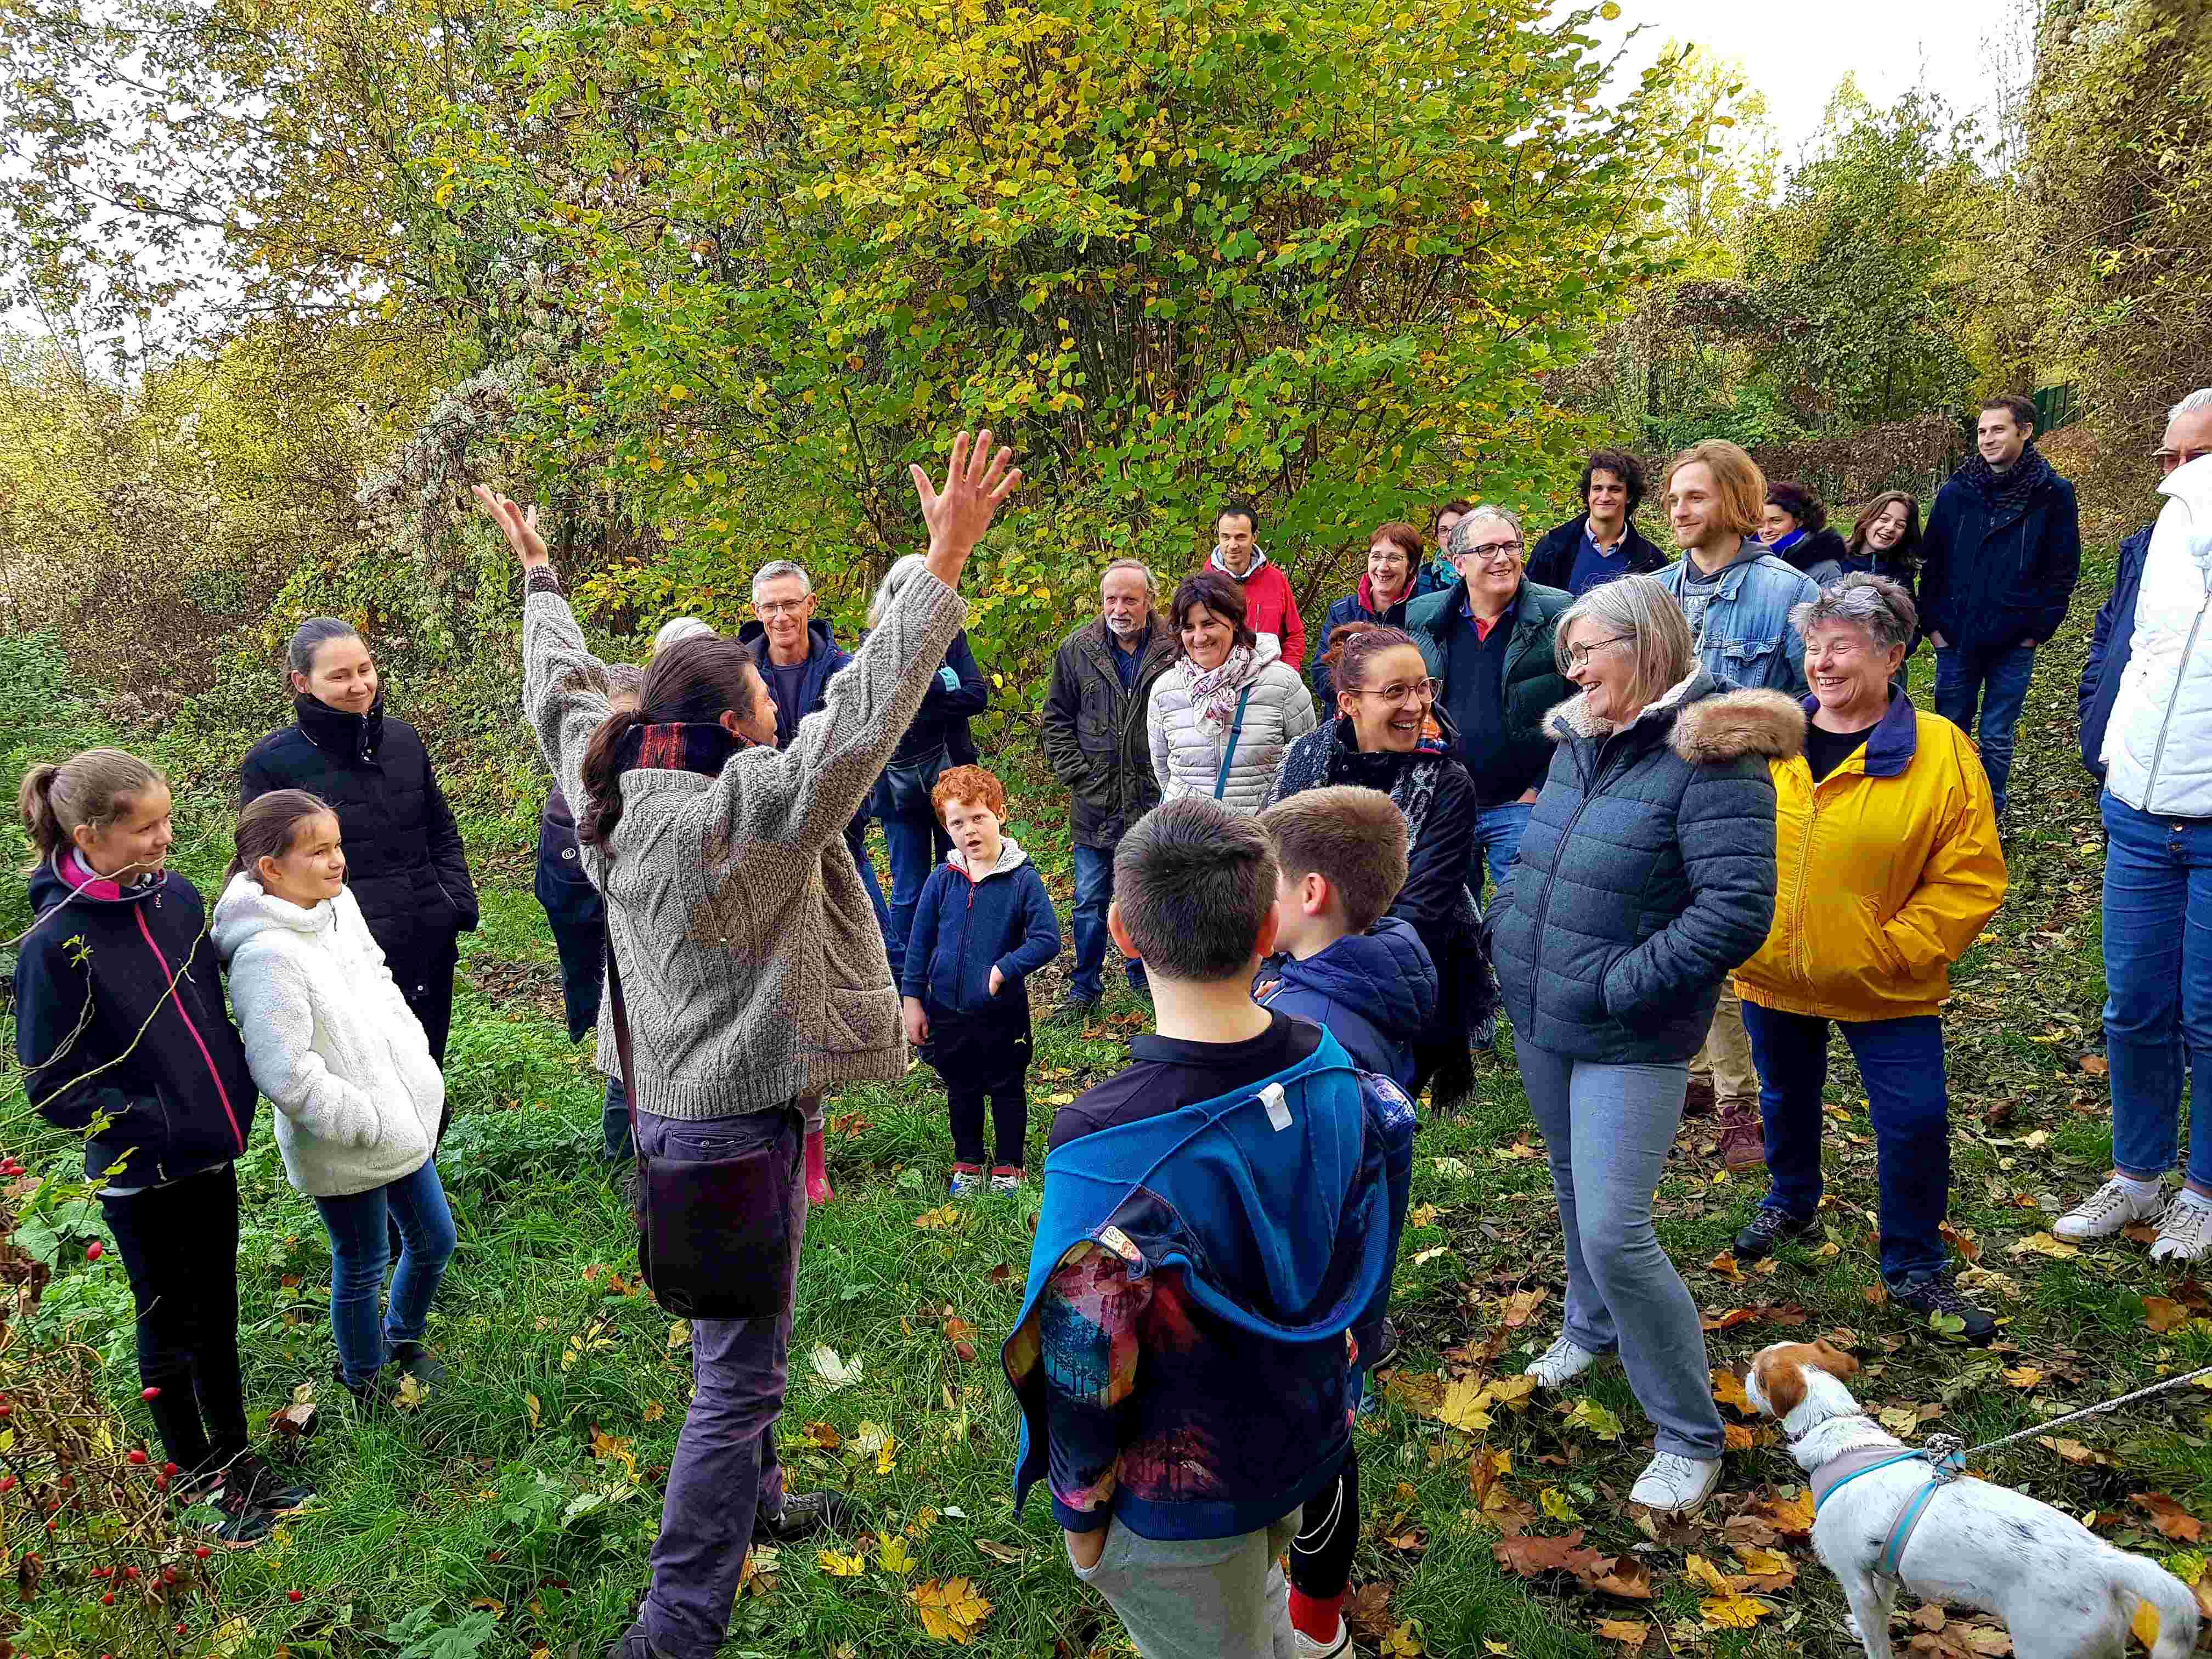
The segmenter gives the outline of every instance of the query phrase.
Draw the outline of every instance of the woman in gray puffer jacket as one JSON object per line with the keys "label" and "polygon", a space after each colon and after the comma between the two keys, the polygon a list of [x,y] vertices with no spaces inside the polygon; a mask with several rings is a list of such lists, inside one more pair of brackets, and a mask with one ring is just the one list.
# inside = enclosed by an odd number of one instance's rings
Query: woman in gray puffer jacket
{"label": "woman in gray puffer jacket", "polygon": [[1282,660],[1273,636],[1256,636],[1247,625],[1245,598],[1237,582],[1209,569],[1184,580],[1176,592],[1169,615],[1179,641],[1176,659],[1154,683],[1147,710],[1151,755],[1164,800],[1194,794],[1210,796],[1242,817],[1261,811],[1287,748],[1318,724],[1312,698],[1298,670]]}
{"label": "woman in gray puffer jacket", "polygon": [[1545,725],[1557,746],[1506,888],[1492,905],[1489,940],[1530,1105],[1545,1139],[1565,1233],[1569,1279],[1562,1337],[1528,1369],[1545,1388],[1558,1388],[1617,1349],[1639,1403],[1656,1425],[1656,1453],[1630,1499],[1671,1513],[1701,1505],[1717,1482],[1724,1435],[1712,1398],[1698,1307],[1655,1237],[1651,1202],[1680,1121],[1690,1058],[1700,1046],[1724,976],[1759,950],[1771,926],[1776,888],[1775,793],[1766,763],[1802,748],[1806,718],[1793,699],[1766,690],[1725,690],[1700,669],[1683,616],[1657,579],[1637,574],[1589,591],[1559,618],[1555,647],[1561,669],[1582,693],[1552,711]]}

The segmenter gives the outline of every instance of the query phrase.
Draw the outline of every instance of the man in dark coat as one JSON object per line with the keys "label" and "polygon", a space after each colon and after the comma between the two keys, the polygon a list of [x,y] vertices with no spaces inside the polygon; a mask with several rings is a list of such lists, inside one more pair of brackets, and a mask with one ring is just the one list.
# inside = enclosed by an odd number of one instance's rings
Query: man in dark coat
{"label": "man in dark coat", "polygon": [[1603,449],[1592,453],[1583,471],[1580,489],[1586,512],[1553,528],[1530,551],[1526,568],[1528,580],[1578,597],[1589,588],[1626,574],[1655,573],[1669,562],[1667,556],[1634,526],[1632,516],[1644,497],[1645,480],[1641,462],[1624,451]]}
{"label": "man in dark coat", "polygon": [[[1161,799],[1149,751],[1147,711],[1152,686],[1176,654],[1174,632],[1157,613],[1157,592],[1149,568],[1138,560],[1121,559],[1107,565],[1101,580],[1101,615],[1072,632],[1058,648],[1042,714],[1043,748],[1054,775],[1072,790],[1071,832],[1075,861],[1074,970],[1055,1018],[1088,1017],[1101,1001],[1115,851],[1127,829]],[[1124,960],[1130,988],[1142,995],[1147,988],[1141,962]]]}
{"label": "man in dark coat", "polygon": [[1990,399],[1978,415],[1978,454],[1948,480],[1937,495],[1921,545],[1920,621],[1936,648],[1936,711],[1975,738],[2001,819],[2005,810],[2017,723],[2025,704],[2037,648],[2051,638],[2067,614],[2081,566],[2078,511],[2075,487],[2056,472],[2033,446],[2035,406],[2024,397]]}

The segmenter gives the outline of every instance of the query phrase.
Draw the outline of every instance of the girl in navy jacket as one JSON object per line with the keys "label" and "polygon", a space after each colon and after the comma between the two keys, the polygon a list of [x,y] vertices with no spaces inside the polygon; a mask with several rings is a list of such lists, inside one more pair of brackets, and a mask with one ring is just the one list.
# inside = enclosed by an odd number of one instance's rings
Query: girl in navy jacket
{"label": "girl in navy jacket", "polygon": [[261,1541],[276,1516],[301,1506],[313,1494],[287,1487],[250,1451],[237,1346],[239,1198],[234,1168],[251,1132],[257,1093],[238,1032],[229,1019],[201,894],[165,863],[173,838],[170,789],[151,765],[119,750],[97,749],[29,769],[20,787],[19,811],[39,860],[28,880],[34,921],[21,948],[15,976],[17,1048],[31,1104],[50,1124],[85,1135],[85,1177],[100,1184],[101,1209],[134,1292],[139,1377],[165,1453],[173,1495],[218,1511],[210,1541],[237,1548]]}
{"label": "girl in navy jacket", "polygon": [[1018,845],[1001,831],[1006,801],[1002,783],[989,771],[972,764],[946,770],[933,787],[933,800],[954,844],[947,861],[931,872],[918,902],[901,974],[908,1035],[939,1073],[947,1088],[955,1154],[950,1191],[957,1198],[975,1193],[983,1179],[983,1103],[989,1098],[997,1157],[989,1175],[993,1190],[1010,1193],[1019,1186],[1027,1130],[1026,1071],[1033,1046],[1025,978],[1056,957],[1061,945],[1057,919],[1040,875]]}

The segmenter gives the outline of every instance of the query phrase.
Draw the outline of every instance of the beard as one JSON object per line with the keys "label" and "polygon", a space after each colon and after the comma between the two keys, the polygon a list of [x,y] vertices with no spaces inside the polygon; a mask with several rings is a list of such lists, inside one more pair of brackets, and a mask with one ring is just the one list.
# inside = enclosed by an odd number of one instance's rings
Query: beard
{"label": "beard", "polygon": [[1143,620],[1138,617],[1121,617],[1108,615],[1103,619],[1109,630],[1116,635],[1125,639],[1142,630]]}

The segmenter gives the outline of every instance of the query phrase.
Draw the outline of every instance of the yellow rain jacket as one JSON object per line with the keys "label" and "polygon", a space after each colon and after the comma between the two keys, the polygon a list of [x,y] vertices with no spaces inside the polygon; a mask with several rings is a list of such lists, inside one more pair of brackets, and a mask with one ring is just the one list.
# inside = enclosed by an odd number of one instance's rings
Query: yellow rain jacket
{"label": "yellow rain jacket", "polygon": [[1802,755],[1768,763],[1777,793],[1778,890],[1773,923],[1763,947],[1734,976],[1739,995],[1765,1008],[1856,1022],[1936,1013],[1948,995],[1948,968],[1976,939],[2002,899],[2007,878],[1990,791],[1978,755],[1959,727],[1895,695],[1865,744],[1816,785]]}

